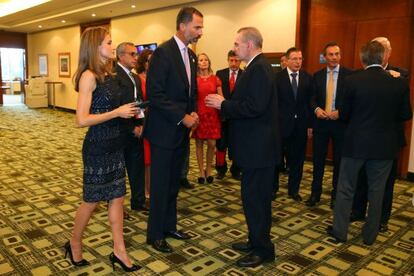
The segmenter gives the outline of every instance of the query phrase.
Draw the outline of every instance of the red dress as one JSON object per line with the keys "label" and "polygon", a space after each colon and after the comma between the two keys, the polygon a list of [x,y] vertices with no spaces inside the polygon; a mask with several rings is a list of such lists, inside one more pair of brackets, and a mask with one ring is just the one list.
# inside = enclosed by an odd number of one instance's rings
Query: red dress
{"label": "red dress", "polygon": [[[150,144],[148,140],[144,138],[143,142],[144,144],[144,165],[146,166],[150,166],[151,164],[151,157],[150,148]],[[146,87],[146,80],[144,77],[140,76],[138,77],[140,77],[143,100],[145,101],[147,100]]]}
{"label": "red dress", "polygon": [[192,137],[198,139],[219,139],[221,136],[221,125],[218,110],[214,108],[208,107],[205,104],[205,97],[209,94],[217,94],[217,87],[221,87],[221,82],[219,78],[214,75],[212,75],[206,78],[197,77],[197,93],[198,91],[197,100],[197,113],[199,117],[199,124],[197,128],[193,131]]}

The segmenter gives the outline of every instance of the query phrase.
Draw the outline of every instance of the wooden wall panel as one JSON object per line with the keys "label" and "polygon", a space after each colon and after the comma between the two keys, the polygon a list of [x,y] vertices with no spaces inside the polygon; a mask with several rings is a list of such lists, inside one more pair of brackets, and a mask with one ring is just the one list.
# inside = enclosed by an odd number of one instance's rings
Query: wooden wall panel
{"label": "wooden wall panel", "polygon": [[308,47],[304,49],[305,53],[305,67],[311,75],[325,66],[319,62],[319,56],[323,51],[324,46],[331,41],[336,41],[340,45],[341,51],[341,64],[347,67],[352,67],[354,58],[353,54],[354,50],[356,25],[353,21],[349,23],[345,22],[339,22],[337,23],[318,25],[312,25],[310,28],[308,43]]}
{"label": "wooden wall panel", "polygon": [[23,33],[18,33],[12,32],[0,31],[0,47],[9,48],[17,48],[26,49],[27,34]]}
{"label": "wooden wall panel", "polygon": [[410,25],[411,17],[405,17],[403,18],[392,18],[364,21],[358,21],[356,29],[354,57],[354,61],[353,66],[356,68],[361,68],[359,53],[360,47],[373,38],[380,36],[384,36],[389,39],[392,47],[392,51],[389,63],[395,66],[407,69],[410,68],[410,61],[407,57],[407,49],[410,49]]}

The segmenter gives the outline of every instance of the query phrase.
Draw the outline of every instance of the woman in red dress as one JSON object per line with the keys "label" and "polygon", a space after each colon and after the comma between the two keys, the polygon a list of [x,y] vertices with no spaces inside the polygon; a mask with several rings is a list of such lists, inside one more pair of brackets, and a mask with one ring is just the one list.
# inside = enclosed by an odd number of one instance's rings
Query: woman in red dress
{"label": "woman in red dress", "polygon": [[[221,83],[220,79],[213,74],[210,60],[205,53],[198,54],[198,70],[197,83],[198,87],[197,106],[197,111],[199,118],[199,125],[193,132],[192,137],[196,139],[196,154],[199,170],[198,183],[203,184],[206,179],[207,183],[213,183],[213,178],[211,175],[212,164],[215,148],[216,140],[220,138],[221,134],[221,125],[218,110],[205,106],[205,97],[209,94],[218,94],[222,95]],[[204,141],[207,141],[206,167],[204,170]]]}
{"label": "woman in red dress", "polygon": [[[143,100],[147,102],[146,85],[146,74],[148,70],[149,61],[153,51],[149,49],[144,49],[141,53],[138,58],[137,65],[137,72],[141,82],[141,87],[143,95]],[[148,140],[144,138],[144,155],[145,177],[145,196],[147,200],[146,206],[149,206],[148,201],[150,194],[150,168],[151,164],[150,151],[150,145]]]}

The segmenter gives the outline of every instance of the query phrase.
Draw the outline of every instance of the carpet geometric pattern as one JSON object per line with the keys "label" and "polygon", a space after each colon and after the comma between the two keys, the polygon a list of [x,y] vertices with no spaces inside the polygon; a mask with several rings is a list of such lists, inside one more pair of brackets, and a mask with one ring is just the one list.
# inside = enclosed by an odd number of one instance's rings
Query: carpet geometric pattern
{"label": "carpet geometric pattern", "polygon": [[[144,267],[133,275],[277,275],[414,275],[414,210],[411,200],[414,190],[413,183],[400,180],[396,183],[393,210],[388,232],[379,235],[373,246],[365,246],[360,235],[363,223],[355,222],[350,225],[348,243],[336,243],[324,233],[326,226],[332,224],[332,212],[329,207],[332,170],[328,167],[325,177],[324,193],[319,205],[311,209],[303,203],[296,203],[287,197],[286,175],[282,175],[280,191],[277,200],[273,202],[273,223],[271,231],[272,239],[276,246],[277,261],[251,269],[242,269],[235,266],[235,262],[242,254],[231,249],[231,243],[246,239],[246,227],[240,199],[240,183],[228,176],[207,185],[196,184],[196,189],[180,191],[178,203],[178,226],[193,237],[188,241],[167,240],[175,251],[170,254],[159,253],[146,244],[146,222],[148,214],[144,212],[130,212],[130,218],[124,222],[124,233],[128,252],[132,260]],[[106,208],[104,203],[97,209],[90,222],[84,236],[84,258],[91,262],[90,266],[80,268],[74,267],[64,255],[63,244],[69,239],[73,224],[73,217],[80,202],[82,191],[82,173],[81,146],[86,129],[75,128],[74,114],[58,110],[44,109],[29,109],[24,106],[0,107],[0,275],[120,275],[124,273],[118,266],[114,273],[108,257],[112,250],[112,243]],[[312,177],[312,164],[306,163],[300,193],[304,199],[308,199]],[[189,180],[194,183],[197,178],[197,169],[193,145],[192,143]],[[129,195],[124,203],[129,207]]]}

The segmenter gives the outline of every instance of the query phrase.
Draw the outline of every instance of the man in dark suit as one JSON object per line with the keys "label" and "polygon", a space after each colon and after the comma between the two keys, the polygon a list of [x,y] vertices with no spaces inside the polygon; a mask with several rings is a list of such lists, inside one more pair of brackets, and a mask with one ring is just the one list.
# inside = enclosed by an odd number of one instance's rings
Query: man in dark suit
{"label": "man in dark suit", "polygon": [[[122,119],[122,131],[124,139],[124,158],[131,190],[131,199],[130,204],[132,210],[141,211],[149,211],[145,206],[144,169],[143,141],[141,137],[144,117],[143,112],[139,112],[134,118],[128,119]],[[123,42],[117,46],[116,53],[118,62],[115,67],[116,75],[119,85],[121,93],[121,104],[124,104],[136,101],[142,101],[142,95],[140,79],[131,70],[136,67],[137,59],[137,50],[133,43],[127,42]],[[128,218],[128,215],[123,216]]]}
{"label": "man in dark suit", "polygon": [[363,241],[367,246],[373,244],[378,234],[381,216],[382,203],[386,181],[391,169],[393,160],[396,156],[399,148],[398,137],[396,129],[398,124],[412,117],[408,85],[400,79],[392,77],[382,67],[384,59],[384,48],[378,41],[371,41],[362,47],[360,55],[365,69],[348,77],[345,84],[345,93],[342,106],[340,106],[339,113],[341,117],[348,122],[345,134],[338,186],[337,196],[334,213],[333,227],[328,227],[328,233],[341,242],[346,241],[353,199],[357,183],[359,170],[363,167],[367,176],[369,206],[367,219],[362,231]]}
{"label": "man in dark suit", "polygon": [[[388,230],[388,221],[391,215],[393,195],[394,185],[397,176],[398,162],[398,156],[393,161],[392,168],[386,183],[381,215],[380,232],[384,232]],[[357,189],[355,194],[351,216],[351,221],[364,220],[365,218],[367,206],[367,181],[366,176],[362,170],[359,179]],[[392,50],[390,42],[386,37],[376,37],[371,41],[376,41],[382,44],[385,49],[383,67],[392,77],[400,78],[409,84],[409,75],[408,71],[391,65],[388,63]],[[404,123],[397,124],[398,137],[400,149],[406,146],[406,140],[404,130]]]}
{"label": "man in dark suit", "polygon": [[[303,171],[307,139],[308,135],[312,135],[311,122],[310,100],[312,88],[312,77],[301,68],[302,64],[302,51],[292,46],[286,53],[288,61],[287,67],[276,75],[276,81],[278,97],[279,111],[279,116],[281,124],[282,142],[282,146],[285,150],[287,162],[289,168],[288,177],[288,196],[297,202],[303,200],[299,194],[299,189]],[[277,178],[274,186],[273,193],[276,194],[279,188],[279,170],[276,170]]]}
{"label": "man in dark suit", "polygon": [[244,252],[251,252],[237,261],[237,265],[241,267],[255,267],[265,262],[272,262],[275,258],[274,246],[270,239],[271,219],[271,195],[273,182],[275,177],[274,172],[280,153],[277,113],[278,109],[277,102],[277,96],[273,81],[272,68],[262,53],[262,36],[256,28],[248,27],[239,30],[234,43],[234,50],[239,58],[247,63],[246,69],[240,77],[230,100],[225,100],[221,95],[211,94],[206,97],[206,105],[221,110],[221,114],[229,120],[229,128],[230,148],[233,154],[234,161],[242,170],[241,189],[241,196],[248,229],[248,241],[233,244],[233,249]]}
{"label": "man in dark suit", "polygon": [[341,103],[343,95],[343,85],[345,77],[351,73],[350,69],[340,66],[341,55],[339,45],[335,42],[329,42],[324,48],[324,55],[327,65],[327,67],[317,72],[313,75],[313,90],[311,100],[311,108],[315,115],[313,127],[313,172],[312,191],[310,197],[305,203],[311,207],[316,205],[320,201],[320,197],[322,192],[322,182],[324,173],[325,161],[329,144],[329,140],[332,140],[333,146],[333,172],[331,196],[331,208],[333,208],[335,199],[341,153],[345,128],[345,122],[339,119],[338,111],[338,107]]}
{"label": "man in dark suit", "polygon": [[189,130],[198,125],[198,117],[195,111],[197,58],[192,50],[187,48],[188,44],[197,42],[202,35],[203,21],[203,15],[196,9],[192,7],[183,7],[177,15],[176,28],[177,32],[172,38],[158,47],[153,53],[147,75],[147,91],[150,104],[144,135],[150,141],[151,149],[151,189],[150,212],[148,220],[147,237],[147,243],[152,245],[154,249],[163,252],[172,252],[172,249],[166,241],[165,237],[171,237],[177,239],[190,239],[189,235],[181,231],[177,231],[177,197],[180,185],[180,178],[189,141]]}
{"label": "man in dark suit", "polygon": [[[223,95],[226,100],[230,100],[237,80],[240,75],[241,75],[242,71],[240,68],[240,60],[234,51],[230,50],[228,53],[227,58],[229,67],[216,72],[216,76],[221,80],[222,84],[222,89]],[[217,179],[223,179],[228,169],[226,159],[226,151],[228,147],[228,123],[225,118],[222,117],[221,126],[221,137],[216,143],[216,161]],[[234,179],[241,180],[240,170],[233,162],[230,168],[230,171]],[[229,158],[232,159],[231,151],[229,153]]]}

